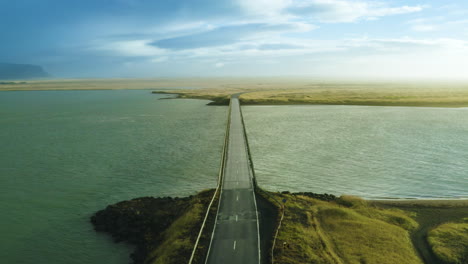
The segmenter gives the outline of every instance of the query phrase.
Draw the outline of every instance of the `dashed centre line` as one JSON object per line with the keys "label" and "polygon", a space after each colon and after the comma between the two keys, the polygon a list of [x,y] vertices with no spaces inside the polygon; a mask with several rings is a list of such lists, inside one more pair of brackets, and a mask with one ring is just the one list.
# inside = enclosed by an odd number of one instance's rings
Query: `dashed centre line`
{"label": "dashed centre line", "polygon": [[[256,263],[261,263],[259,229],[257,206],[253,193],[252,170],[250,165],[246,145],[246,138],[241,118],[237,111],[240,112],[238,100],[233,100],[233,105],[229,127],[227,150],[224,161],[225,169],[222,173],[224,178],[218,211],[217,222],[213,231],[206,261],[204,264],[237,263],[249,262]],[[228,252],[227,245],[229,240],[233,241],[233,252]],[[237,253],[237,238],[240,238],[243,244],[239,249],[239,253]],[[235,203],[232,202],[232,195],[236,195]],[[232,222],[232,215],[235,215],[235,222]],[[242,221],[239,220],[239,214],[242,214]],[[254,214],[256,214],[256,222],[253,221]],[[239,198],[241,193],[243,198],[241,202]]]}

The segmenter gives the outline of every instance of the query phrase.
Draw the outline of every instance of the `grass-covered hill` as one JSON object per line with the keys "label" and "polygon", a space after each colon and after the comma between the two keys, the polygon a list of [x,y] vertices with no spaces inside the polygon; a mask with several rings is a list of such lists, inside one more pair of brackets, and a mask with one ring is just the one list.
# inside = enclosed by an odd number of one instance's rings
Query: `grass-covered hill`
{"label": "grass-covered hill", "polygon": [[468,264],[468,201],[456,201],[368,201],[349,196],[335,197],[328,195],[320,195],[309,193],[300,193],[292,194],[288,192],[278,193],[260,191],[259,193],[273,204],[277,205],[280,216],[284,211],[284,217],[279,229],[276,243],[273,251],[274,263],[358,264],[369,264],[373,263],[386,264],[417,264]]}
{"label": "grass-covered hill", "polygon": [[381,209],[369,206],[363,200],[350,197],[342,197],[332,201],[324,201],[303,195],[285,194],[273,194],[280,200],[286,200],[284,208],[284,218],[278,234],[274,255],[275,263],[286,263],[290,264],[299,263],[343,264],[347,263],[360,264],[365,263],[394,264],[398,263],[415,264],[423,264],[412,244],[409,233],[419,225],[408,213],[395,209]]}

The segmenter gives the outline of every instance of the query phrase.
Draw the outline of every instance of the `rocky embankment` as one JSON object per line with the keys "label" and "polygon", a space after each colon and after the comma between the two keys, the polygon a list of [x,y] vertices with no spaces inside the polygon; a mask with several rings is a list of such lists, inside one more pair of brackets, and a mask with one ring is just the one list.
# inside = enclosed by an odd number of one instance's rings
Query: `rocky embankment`
{"label": "rocky embankment", "polygon": [[[142,263],[153,263],[159,258],[167,258],[171,259],[171,263],[186,263],[190,255],[195,239],[198,234],[206,207],[213,194],[213,190],[208,190],[200,193],[196,195],[183,198],[177,198],[166,197],[162,198],[146,197],[121,202],[108,206],[103,210],[97,212],[91,217],[91,221],[96,231],[109,233],[113,237],[115,242],[127,242],[136,246],[136,250],[131,256],[135,264]],[[169,250],[164,249],[166,243],[171,243],[171,241],[178,241],[178,245],[172,245]]]}
{"label": "rocky embankment", "polygon": [[[332,194],[326,194],[328,193],[321,194],[310,192],[297,192],[295,193],[291,193],[292,195],[299,196],[304,196],[320,200],[325,201],[335,201],[339,198]],[[289,192],[285,191],[287,192],[283,192],[283,194],[288,194]]]}

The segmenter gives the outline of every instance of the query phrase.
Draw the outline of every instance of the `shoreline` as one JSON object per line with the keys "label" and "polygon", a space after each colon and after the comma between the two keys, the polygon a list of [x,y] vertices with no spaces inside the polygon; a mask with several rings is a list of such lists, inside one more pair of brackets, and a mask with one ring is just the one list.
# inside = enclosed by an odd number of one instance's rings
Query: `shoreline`
{"label": "shoreline", "polygon": [[393,201],[398,202],[398,201],[405,202],[413,202],[411,201],[418,202],[432,202],[436,201],[445,202],[443,201],[450,202],[456,202],[460,201],[461,202],[465,201],[468,202],[468,198],[382,198],[384,199],[378,198],[371,198],[373,199],[361,198],[367,201],[383,201],[381,202],[389,201],[389,202]]}

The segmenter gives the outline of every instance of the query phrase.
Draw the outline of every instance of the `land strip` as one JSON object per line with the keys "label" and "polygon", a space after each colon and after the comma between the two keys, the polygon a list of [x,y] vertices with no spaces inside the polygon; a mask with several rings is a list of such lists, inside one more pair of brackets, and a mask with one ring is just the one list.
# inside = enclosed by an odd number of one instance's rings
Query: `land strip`
{"label": "land strip", "polygon": [[281,78],[189,78],[129,79],[100,79],[76,80],[13,81],[0,82],[0,91],[62,90],[103,90],[126,89],[145,89],[152,90],[158,93],[176,93],[181,98],[207,99],[215,101],[215,104],[223,104],[227,105],[231,94],[244,93],[240,98],[241,104],[260,105],[320,104],[339,105],[371,105],[394,106],[459,107],[468,107],[468,83],[453,82],[380,82],[338,81],[329,80],[322,81],[300,78]]}
{"label": "land strip", "polygon": [[408,106],[431,107],[468,107],[468,85],[455,84],[451,85],[433,84],[410,84],[398,83],[394,84],[382,83],[357,83],[353,84],[345,83],[335,83],[309,84],[299,88],[297,83],[280,87],[276,84],[245,88],[213,89],[203,89],[154,91],[154,93],[172,93],[177,94],[179,98],[207,99],[215,101],[211,104],[227,104],[230,93],[243,93],[239,98],[242,105],[295,105],[299,104],[320,105],[355,105],[378,106]]}

